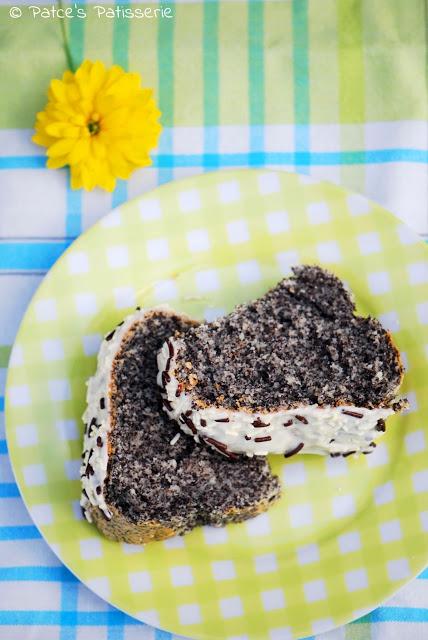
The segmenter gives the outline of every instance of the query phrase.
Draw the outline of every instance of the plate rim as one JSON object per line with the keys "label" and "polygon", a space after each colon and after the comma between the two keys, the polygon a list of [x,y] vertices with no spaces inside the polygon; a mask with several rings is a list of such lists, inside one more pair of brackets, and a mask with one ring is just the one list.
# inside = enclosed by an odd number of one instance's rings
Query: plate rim
{"label": "plate rim", "polygon": [[[12,345],[11,354],[20,336],[34,303],[48,278],[53,277],[58,269],[71,251],[75,249],[77,243],[83,242],[92,234],[96,234],[102,224],[106,219],[124,206],[139,201],[143,198],[152,196],[198,180],[206,180],[214,176],[243,174],[279,173],[305,179],[305,182],[301,181],[302,189],[305,184],[327,185],[335,188],[347,194],[355,194],[377,207],[392,218],[395,222],[400,223],[409,230],[415,237],[415,243],[425,250],[428,257],[428,245],[419,234],[412,229],[396,215],[374,200],[341,184],[322,179],[315,178],[309,175],[281,168],[263,167],[226,167],[166,182],[144,192],[112,208],[87,229],[72,240],[66,249],[55,261],[46,273],[31,297],[21,319]],[[20,496],[34,525],[47,545],[59,560],[79,582],[109,605],[141,623],[171,634],[182,634],[182,630],[176,631],[150,622],[138,617],[121,606],[112,602],[111,598],[99,594],[80,577],[61,556],[59,550],[52,546],[42,529],[33,518],[23,490],[18,480],[15,464],[12,454],[14,447],[12,440],[11,411],[8,400],[8,391],[11,377],[9,361],[6,374],[4,415],[5,425],[5,433],[8,451],[8,457]],[[322,633],[328,632],[341,627],[370,614],[417,577],[428,565],[428,538],[425,550],[426,556],[425,563],[415,571],[411,571],[411,575],[397,582],[397,587],[391,582],[387,583],[392,587],[387,594],[374,604],[369,607],[361,616],[343,616],[340,622],[324,629]],[[190,629],[186,633],[188,640],[219,640],[218,636],[205,633],[197,635],[192,634]],[[295,640],[303,640],[307,635],[306,630],[302,636],[299,629]],[[102,534],[96,529],[97,536],[103,539]]]}

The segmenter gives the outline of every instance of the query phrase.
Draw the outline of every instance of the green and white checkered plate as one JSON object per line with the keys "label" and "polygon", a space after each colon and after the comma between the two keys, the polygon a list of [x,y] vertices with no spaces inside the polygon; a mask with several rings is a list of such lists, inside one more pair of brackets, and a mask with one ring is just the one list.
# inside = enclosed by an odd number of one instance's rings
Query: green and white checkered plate
{"label": "green and white checkered plate", "polygon": [[[428,559],[428,482],[427,429],[428,332],[427,247],[391,214],[364,198],[333,185],[282,172],[249,170],[213,173],[166,185],[120,207],[77,240],[48,274],[29,307],[14,346],[7,383],[6,410],[8,446],[20,490],[38,528],[64,563],[87,585],[115,606],[142,620],[183,635],[208,640],[284,640],[309,635],[349,621],[379,604],[423,568]],[[321,263],[334,271],[353,288],[359,312],[377,316],[393,332],[407,368],[403,391],[411,401],[409,413],[389,419],[389,428],[372,456],[338,459],[301,455],[287,461],[277,455],[271,458],[272,467],[283,480],[284,494],[279,504],[250,522],[221,529],[201,528],[184,537],[140,547],[108,541],[81,517],[78,505],[82,423],[87,378],[94,372],[100,337],[138,304],[146,307],[165,302],[199,317],[211,318],[267,290],[299,262]]]}

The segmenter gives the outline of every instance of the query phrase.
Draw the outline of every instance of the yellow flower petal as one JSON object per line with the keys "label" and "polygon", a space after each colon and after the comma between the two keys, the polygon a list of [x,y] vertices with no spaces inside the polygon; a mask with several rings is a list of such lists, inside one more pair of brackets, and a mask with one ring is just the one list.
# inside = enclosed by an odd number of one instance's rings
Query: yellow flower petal
{"label": "yellow flower petal", "polygon": [[93,62],[86,60],[75,73],[66,70],[61,79],[52,80],[48,93],[48,101],[44,111],[37,114],[33,142],[47,148],[47,167],[54,168],[70,165],[72,189],[84,188],[90,190],[97,186],[110,191],[114,190],[116,178],[127,179],[135,169],[150,164],[149,153],[157,143],[161,129],[158,121],[160,114],[153,98],[153,90],[141,87],[139,74],[126,72],[117,65],[107,69],[101,60]]}
{"label": "yellow flower petal", "polygon": [[69,155],[69,164],[74,165],[80,162],[86,158],[90,152],[90,147],[89,138],[85,138],[77,141],[75,145]]}
{"label": "yellow flower petal", "polygon": [[64,138],[64,139],[59,140],[53,144],[48,148],[47,153],[49,157],[58,157],[66,154],[70,152],[73,148],[75,144],[75,139]]}
{"label": "yellow flower petal", "polygon": [[68,163],[68,157],[66,156],[60,156],[58,157],[52,158],[48,158],[46,165],[48,168],[53,169],[61,168],[67,165]]}

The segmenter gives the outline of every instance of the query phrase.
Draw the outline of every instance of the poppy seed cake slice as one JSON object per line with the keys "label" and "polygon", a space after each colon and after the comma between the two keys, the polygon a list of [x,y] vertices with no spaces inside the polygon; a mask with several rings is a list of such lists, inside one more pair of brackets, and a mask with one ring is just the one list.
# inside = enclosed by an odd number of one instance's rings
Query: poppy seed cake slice
{"label": "poppy seed cake slice", "polygon": [[272,475],[265,459],[251,460],[236,456],[239,460],[230,460],[184,436],[161,409],[162,400],[156,382],[157,367],[156,354],[166,338],[178,331],[183,335],[197,323],[166,309],[159,308],[149,311],[139,310],[125,319],[117,328],[106,336],[99,350],[97,372],[88,382],[87,407],[84,416],[85,427],[83,459],[81,468],[82,488],[81,506],[87,519],[92,522],[109,538],[137,544],[185,533],[199,525],[207,524],[218,526],[247,519],[267,509],[280,495],[279,479]]}
{"label": "poppy seed cake slice", "polygon": [[373,452],[374,440],[385,431],[385,418],[406,406],[406,402],[395,399],[403,377],[403,367],[390,335],[375,318],[357,316],[351,296],[337,277],[317,266],[300,266],[293,269],[293,276],[282,281],[258,300],[239,306],[230,314],[211,323],[192,328],[184,335],[176,332],[163,346],[158,356],[158,383],[162,390],[166,412],[179,423],[182,429],[223,452],[244,453],[250,456],[281,452],[287,457],[299,452],[338,455]]}

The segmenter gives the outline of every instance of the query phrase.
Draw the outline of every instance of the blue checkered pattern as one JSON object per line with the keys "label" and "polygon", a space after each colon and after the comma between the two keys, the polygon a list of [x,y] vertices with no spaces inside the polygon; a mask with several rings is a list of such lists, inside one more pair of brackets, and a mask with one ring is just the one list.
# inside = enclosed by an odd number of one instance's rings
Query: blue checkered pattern
{"label": "blue checkered pattern", "polygon": [[[189,153],[172,152],[180,146],[181,130],[166,130],[152,168],[142,170],[127,183],[121,182],[113,194],[71,192],[67,171],[50,172],[44,168],[44,159],[29,141],[30,131],[9,131],[0,148],[0,168],[0,191],[3,201],[0,222],[0,298],[3,302],[0,320],[0,341],[3,351],[3,366],[24,310],[44,275],[73,239],[113,207],[129,198],[169,180],[219,167],[278,166],[328,178],[344,165],[360,165],[363,158],[356,152],[306,152],[307,132],[299,130],[293,135],[295,147],[278,152],[266,150],[269,140],[264,131],[254,128],[244,133],[249,145],[248,152],[220,153],[217,146],[225,132],[195,128],[188,136]],[[26,640],[82,640],[87,638],[93,640],[173,640],[171,634],[151,628],[110,607],[84,587],[57,559],[41,538],[21,501],[8,460],[2,413],[1,420],[0,447],[0,638]],[[371,638],[411,640],[428,636],[428,570],[387,603],[358,622],[325,635],[325,640],[338,640],[342,638]],[[374,165],[380,166],[381,181],[371,186],[370,196],[385,202],[396,187],[388,177],[391,164],[401,162],[404,177],[409,177],[409,190],[401,195],[400,201],[413,198],[421,165],[426,170],[427,154],[421,149],[410,149],[405,140],[402,146],[389,147],[364,153],[366,172]],[[422,186],[419,196],[421,214],[414,215],[405,209],[396,212],[422,234],[428,231],[427,199]],[[3,367],[0,371],[0,412],[4,407],[4,387],[6,371]],[[238,136],[236,145],[238,150],[242,144]]]}

